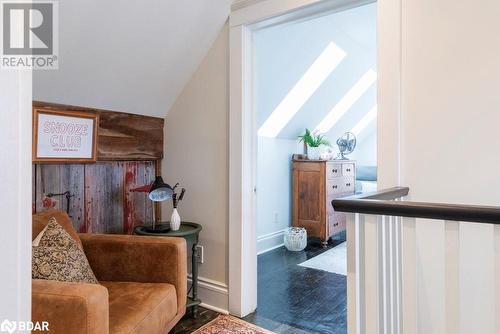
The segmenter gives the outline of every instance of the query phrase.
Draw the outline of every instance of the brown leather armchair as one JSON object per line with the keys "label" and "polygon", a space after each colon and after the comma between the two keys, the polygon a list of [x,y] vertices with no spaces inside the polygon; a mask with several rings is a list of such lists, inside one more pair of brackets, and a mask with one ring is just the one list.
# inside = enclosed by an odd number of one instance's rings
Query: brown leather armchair
{"label": "brown leather armchair", "polygon": [[163,333],[170,331],[185,313],[187,288],[186,242],[183,238],[153,237],[123,235],[77,234],[73,228],[71,220],[65,212],[53,211],[33,215],[33,239],[45,226],[51,217],[55,217],[71,236],[81,244],[100,285],[94,284],[72,283],[33,279],[32,288],[32,321],[48,321],[50,333],[98,334]]}

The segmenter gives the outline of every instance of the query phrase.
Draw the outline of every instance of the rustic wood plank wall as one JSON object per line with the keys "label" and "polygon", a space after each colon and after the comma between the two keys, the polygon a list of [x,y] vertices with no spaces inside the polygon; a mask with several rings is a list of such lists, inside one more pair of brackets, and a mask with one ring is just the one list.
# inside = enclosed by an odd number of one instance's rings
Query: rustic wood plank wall
{"label": "rustic wood plank wall", "polygon": [[131,189],[153,182],[163,156],[163,119],[111,111],[39,102],[34,102],[33,107],[38,108],[96,113],[100,114],[100,120],[97,144],[98,162],[91,164],[33,164],[33,212],[39,212],[47,209],[47,205],[65,211],[67,203],[66,197],[52,197],[56,201],[47,200],[46,195],[50,193],[63,193],[70,190],[71,195],[69,213],[78,232],[83,233],[132,233],[135,226],[153,221],[154,208],[146,193],[130,192]]}
{"label": "rustic wood plank wall", "polygon": [[72,112],[82,112],[95,114],[99,114],[99,123],[97,145],[97,160],[102,161],[150,161],[161,160],[163,157],[163,139],[164,119],[114,111],[41,102],[33,102],[33,108],[49,110]]}
{"label": "rustic wood plank wall", "polygon": [[[145,193],[130,192],[131,189],[153,182],[155,174],[154,161],[130,161],[126,162],[99,162],[95,164],[42,165],[35,165],[33,169],[34,191],[34,206],[36,213],[48,209],[42,204],[48,193],[63,193],[70,190],[71,196],[69,213],[72,219],[76,230],[81,233],[131,233],[136,225],[152,222],[153,216],[153,205]],[[54,208],[65,211],[67,203],[66,197],[54,197]]]}
{"label": "rustic wood plank wall", "polygon": [[100,120],[99,125],[97,152],[97,160],[159,160],[163,158],[163,134],[164,120],[159,118],[100,110],[98,111]]}

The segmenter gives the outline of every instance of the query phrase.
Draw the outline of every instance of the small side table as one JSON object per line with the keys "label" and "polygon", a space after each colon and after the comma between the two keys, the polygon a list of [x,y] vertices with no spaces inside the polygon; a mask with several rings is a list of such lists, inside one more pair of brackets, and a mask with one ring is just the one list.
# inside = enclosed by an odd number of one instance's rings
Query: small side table
{"label": "small side table", "polygon": [[162,231],[162,228],[169,227],[169,222],[162,222],[156,225],[159,231],[157,232],[152,232],[148,229],[152,225],[140,225],[135,227],[134,233],[138,235],[157,236],[180,237],[184,238],[188,244],[192,244],[192,289],[191,296],[188,295],[186,307],[188,308],[192,308],[192,312],[193,318],[197,318],[198,312],[198,305],[202,302],[198,297],[198,263],[199,253],[197,247],[199,239],[199,234],[202,229],[201,225],[191,222],[182,222],[180,228],[176,231],[170,230],[166,231]]}

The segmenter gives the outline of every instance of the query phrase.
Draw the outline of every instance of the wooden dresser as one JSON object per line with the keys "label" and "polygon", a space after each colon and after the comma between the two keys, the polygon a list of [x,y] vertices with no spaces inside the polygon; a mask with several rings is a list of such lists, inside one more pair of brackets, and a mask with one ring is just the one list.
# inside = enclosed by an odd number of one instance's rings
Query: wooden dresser
{"label": "wooden dresser", "polygon": [[325,246],[330,237],[346,229],[346,217],[344,213],[334,212],[331,202],[334,198],[349,196],[355,194],[355,176],[356,170],[354,161],[346,160],[332,160],[328,161],[320,160],[293,160],[292,185],[292,226],[306,228],[308,236],[319,237]]}

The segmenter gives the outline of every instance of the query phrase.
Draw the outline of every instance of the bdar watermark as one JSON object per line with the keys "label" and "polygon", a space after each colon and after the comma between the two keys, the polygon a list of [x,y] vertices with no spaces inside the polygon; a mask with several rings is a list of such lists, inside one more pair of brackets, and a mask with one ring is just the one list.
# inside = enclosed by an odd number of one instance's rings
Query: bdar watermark
{"label": "bdar watermark", "polygon": [[0,332],[3,332],[11,334],[15,332],[21,332],[42,331],[49,331],[49,322],[45,321],[40,322],[22,321],[13,321],[6,319],[0,323]]}

